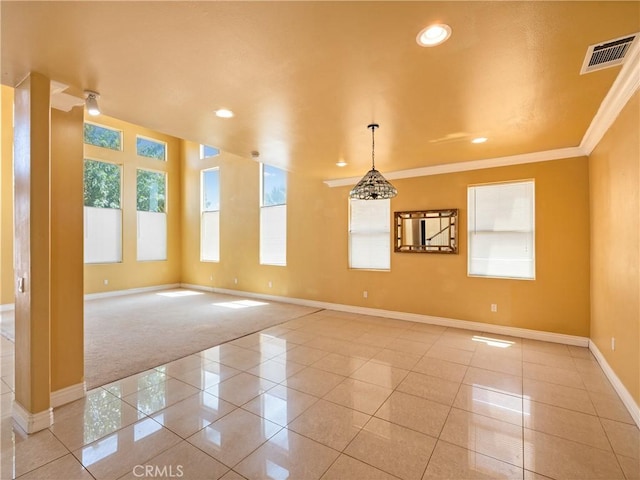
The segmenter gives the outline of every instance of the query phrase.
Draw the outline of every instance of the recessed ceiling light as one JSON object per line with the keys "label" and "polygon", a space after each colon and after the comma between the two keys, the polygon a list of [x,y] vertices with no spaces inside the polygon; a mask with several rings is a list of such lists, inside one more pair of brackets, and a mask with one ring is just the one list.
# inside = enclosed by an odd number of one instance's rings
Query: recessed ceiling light
{"label": "recessed ceiling light", "polygon": [[225,109],[219,109],[215,111],[215,115],[218,117],[223,118],[230,118],[234,116],[234,114],[231,110]]}
{"label": "recessed ceiling light", "polygon": [[487,141],[489,139],[485,137],[478,137],[471,140],[472,143],[477,144],[483,143]]}
{"label": "recessed ceiling light", "polygon": [[431,25],[420,31],[416,38],[417,43],[421,46],[428,47],[436,46],[441,44],[449,38],[452,32],[451,27],[445,24],[437,24],[435,25]]}
{"label": "recessed ceiling light", "polygon": [[347,165],[347,162],[346,162],[342,160],[340,161],[339,161],[335,164],[339,167],[343,167]]}

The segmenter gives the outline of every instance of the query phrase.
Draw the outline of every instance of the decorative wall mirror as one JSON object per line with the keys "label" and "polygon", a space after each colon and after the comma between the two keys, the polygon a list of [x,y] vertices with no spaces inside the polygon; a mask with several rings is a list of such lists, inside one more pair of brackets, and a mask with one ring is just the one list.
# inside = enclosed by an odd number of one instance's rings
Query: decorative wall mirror
{"label": "decorative wall mirror", "polygon": [[457,230],[458,209],[448,209],[446,210],[433,210],[398,212],[394,212],[396,238],[394,248],[394,252],[435,253],[458,253]]}

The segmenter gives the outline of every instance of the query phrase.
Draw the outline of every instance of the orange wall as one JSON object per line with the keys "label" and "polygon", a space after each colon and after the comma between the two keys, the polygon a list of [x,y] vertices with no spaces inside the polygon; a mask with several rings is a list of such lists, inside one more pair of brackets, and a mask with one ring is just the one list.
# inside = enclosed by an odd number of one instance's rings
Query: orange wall
{"label": "orange wall", "polygon": [[[589,246],[588,167],[586,158],[580,158],[393,181],[400,193],[391,203],[392,211],[449,208],[460,208],[459,255],[392,253],[391,272],[361,271],[348,269],[348,188],[330,188],[319,181],[290,173],[288,179],[288,220],[287,267],[259,266],[259,164],[251,160],[223,155],[214,159],[198,160],[197,145],[185,141],[183,259],[183,282],[335,303],[399,311],[585,336],[589,336]],[[469,278],[466,272],[466,197],[468,184],[528,179],[536,179],[536,281]],[[218,264],[199,262],[199,170],[220,165],[221,191],[221,260]],[[491,303],[498,303],[498,313],[490,312]],[[368,290],[368,299],[363,298],[363,290]]]}
{"label": "orange wall", "polygon": [[14,89],[1,85],[0,90],[0,113],[1,117],[0,124],[0,304],[14,304],[13,246],[13,107]]}
{"label": "orange wall", "polygon": [[[640,406],[640,197],[640,93],[636,92],[589,158],[590,176],[591,237],[591,338],[636,401]],[[615,337],[616,351],[611,349],[611,337]]]}
{"label": "orange wall", "polygon": [[[103,115],[86,119],[94,123],[123,130],[123,151],[116,151],[90,145],[84,145],[84,155],[86,159],[102,160],[122,165],[123,250],[123,261],[119,263],[85,265],[85,293],[94,293],[176,283],[180,282],[181,270],[180,256],[181,246],[180,230],[181,226],[181,216],[180,195],[181,183],[180,178],[181,140]],[[136,190],[136,171],[140,168],[166,172],[168,180],[167,193],[167,260],[138,262],[136,259],[137,239]],[[167,154],[168,158],[166,162],[136,155],[136,135],[167,142]],[[108,286],[103,282],[108,280]]]}

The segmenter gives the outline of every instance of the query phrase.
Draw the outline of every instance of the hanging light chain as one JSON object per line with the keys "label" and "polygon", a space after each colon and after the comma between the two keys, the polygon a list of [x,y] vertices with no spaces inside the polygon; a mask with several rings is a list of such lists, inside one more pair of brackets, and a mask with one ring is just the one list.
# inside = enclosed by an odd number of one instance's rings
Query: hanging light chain
{"label": "hanging light chain", "polygon": [[370,128],[372,132],[372,169],[375,170],[375,129],[379,127],[379,125],[377,124],[371,124],[367,126]]}

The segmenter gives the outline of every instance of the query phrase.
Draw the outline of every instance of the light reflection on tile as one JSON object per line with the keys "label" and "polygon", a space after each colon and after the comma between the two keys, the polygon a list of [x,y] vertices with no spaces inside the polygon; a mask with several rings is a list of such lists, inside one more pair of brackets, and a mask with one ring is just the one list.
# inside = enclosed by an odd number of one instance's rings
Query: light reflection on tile
{"label": "light reflection on tile", "polygon": [[328,468],[338,456],[338,452],[289,430],[283,429],[241,462],[234,469],[247,478],[260,478],[276,480],[297,479],[313,480],[318,479]]}
{"label": "light reflection on tile", "polygon": [[381,480],[398,480],[396,477],[349,456],[342,454],[331,466],[321,478],[321,480],[341,480],[352,479]]}
{"label": "light reflection on tile", "polygon": [[123,400],[148,415],[163,409],[176,403],[198,392],[198,389],[192,386],[173,378],[169,378],[167,381],[152,385],[145,389],[124,397]]}
{"label": "light reflection on tile", "polygon": [[285,426],[297,417],[312,405],[319,400],[318,398],[290,388],[288,388],[283,385],[278,385],[250,401],[241,407],[242,408],[277,424]]}
{"label": "light reflection on tile", "polygon": [[[68,454],[29,473],[20,477],[20,480],[68,479],[79,480],[93,480],[93,478],[89,473],[72,454]],[[11,478],[2,476],[2,478]]]}

